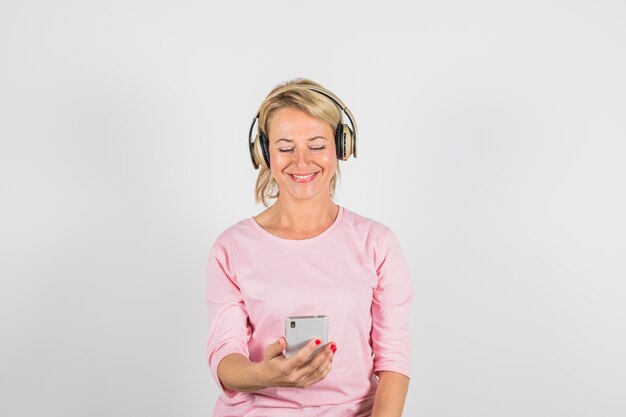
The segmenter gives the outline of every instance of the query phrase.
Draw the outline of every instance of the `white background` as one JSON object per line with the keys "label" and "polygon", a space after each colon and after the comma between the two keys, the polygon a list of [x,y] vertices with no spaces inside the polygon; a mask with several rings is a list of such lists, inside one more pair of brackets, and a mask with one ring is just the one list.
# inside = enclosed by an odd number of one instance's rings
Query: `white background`
{"label": "white background", "polygon": [[202,1],[2,1],[0,5],[0,277],[0,415],[9,417],[210,416],[218,392],[203,355],[208,326],[203,295],[208,248],[223,229],[264,209],[252,199],[255,178],[246,144],[249,124],[262,99],[278,82],[306,76],[335,92],[353,111],[359,126],[359,156],[343,164],[336,202],[390,226],[398,235],[413,272],[415,295],[412,311],[413,373],[404,415],[436,417],[479,416],[626,416],[626,234],[625,159],[626,149],[626,5],[623,1],[341,2],[274,1],[217,3]]}

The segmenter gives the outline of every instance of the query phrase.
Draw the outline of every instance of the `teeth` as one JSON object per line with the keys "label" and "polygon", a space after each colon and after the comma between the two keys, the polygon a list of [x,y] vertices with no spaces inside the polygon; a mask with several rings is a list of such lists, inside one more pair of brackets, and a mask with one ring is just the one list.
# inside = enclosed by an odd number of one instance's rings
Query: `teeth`
{"label": "teeth", "polygon": [[304,176],[299,175],[291,174],[292,176],[298,179],[306,179],[312,177],[314,174],[315,173]]}

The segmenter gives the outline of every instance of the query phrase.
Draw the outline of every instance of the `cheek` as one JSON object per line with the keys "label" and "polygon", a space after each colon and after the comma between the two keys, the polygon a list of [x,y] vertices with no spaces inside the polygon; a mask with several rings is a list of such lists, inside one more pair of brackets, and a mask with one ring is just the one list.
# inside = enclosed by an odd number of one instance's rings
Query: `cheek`
{"label": "cheek", "polygon": [[271,168],[277,167],[284,166],[289,158],[287,153],[282,153],[277,150],[273,149],[270,149],[270,160]]}
{"label": "cheek", "polygon": [[336,152],[335,154],[334,148],[330,149],[322,155],[320,155],[320,162],[327,166],[335,166],[337,163]]}
{"label": "cheek", "polygon": [[337,160],[335,156],[334,155],[330,155],[322,161],[320,160],[318,164],[322,167],[325,173],[324,176],[328,178],[332,177],[335,173],[337,169]]}

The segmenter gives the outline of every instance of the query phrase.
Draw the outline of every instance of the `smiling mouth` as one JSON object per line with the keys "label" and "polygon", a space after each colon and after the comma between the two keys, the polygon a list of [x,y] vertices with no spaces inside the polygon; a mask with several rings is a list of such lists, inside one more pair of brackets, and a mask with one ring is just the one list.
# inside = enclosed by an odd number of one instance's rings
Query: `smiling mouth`
{"label": "smiling mouth", "polygon": [[306,175],[302,175],[288,174],[290,178],[296,182],[301,183],[306,183],[311,181],[316,178],[319,173],[320,172],[315,172],[317,173],[313,173]]}

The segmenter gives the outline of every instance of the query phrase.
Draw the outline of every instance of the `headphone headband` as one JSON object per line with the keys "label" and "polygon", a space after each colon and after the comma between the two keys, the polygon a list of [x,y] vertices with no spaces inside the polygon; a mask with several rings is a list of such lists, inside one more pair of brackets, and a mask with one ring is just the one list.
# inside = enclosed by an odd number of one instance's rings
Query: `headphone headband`
{"label": "headphone headband", "polygon": [[[278,89],[278,90],[266,97],[266,98],[259,107],[252,121],[249,132],[249,138],[248,142],[251,154],[253,153],[253,148],[254,144],[252,140],[252,133],[255,123],[257,123],[261,108],[266,101],[280,94],[290,90],[305,89],[317,92],[329,98],[339,106],[346,115],[351,125],[353,134],[352,136],[353,152],[354,157],[357,157],[356,149],[357,127],[355,120],[351,112],[339,98],[332,92],[322,87],[312,86],[298,86],[288,85]],[[253,157],[253,165],[256,169],[257,167]],[[262,131],[259,127],[258,131]],[[338,124],[341,125],[341,120]]]}

